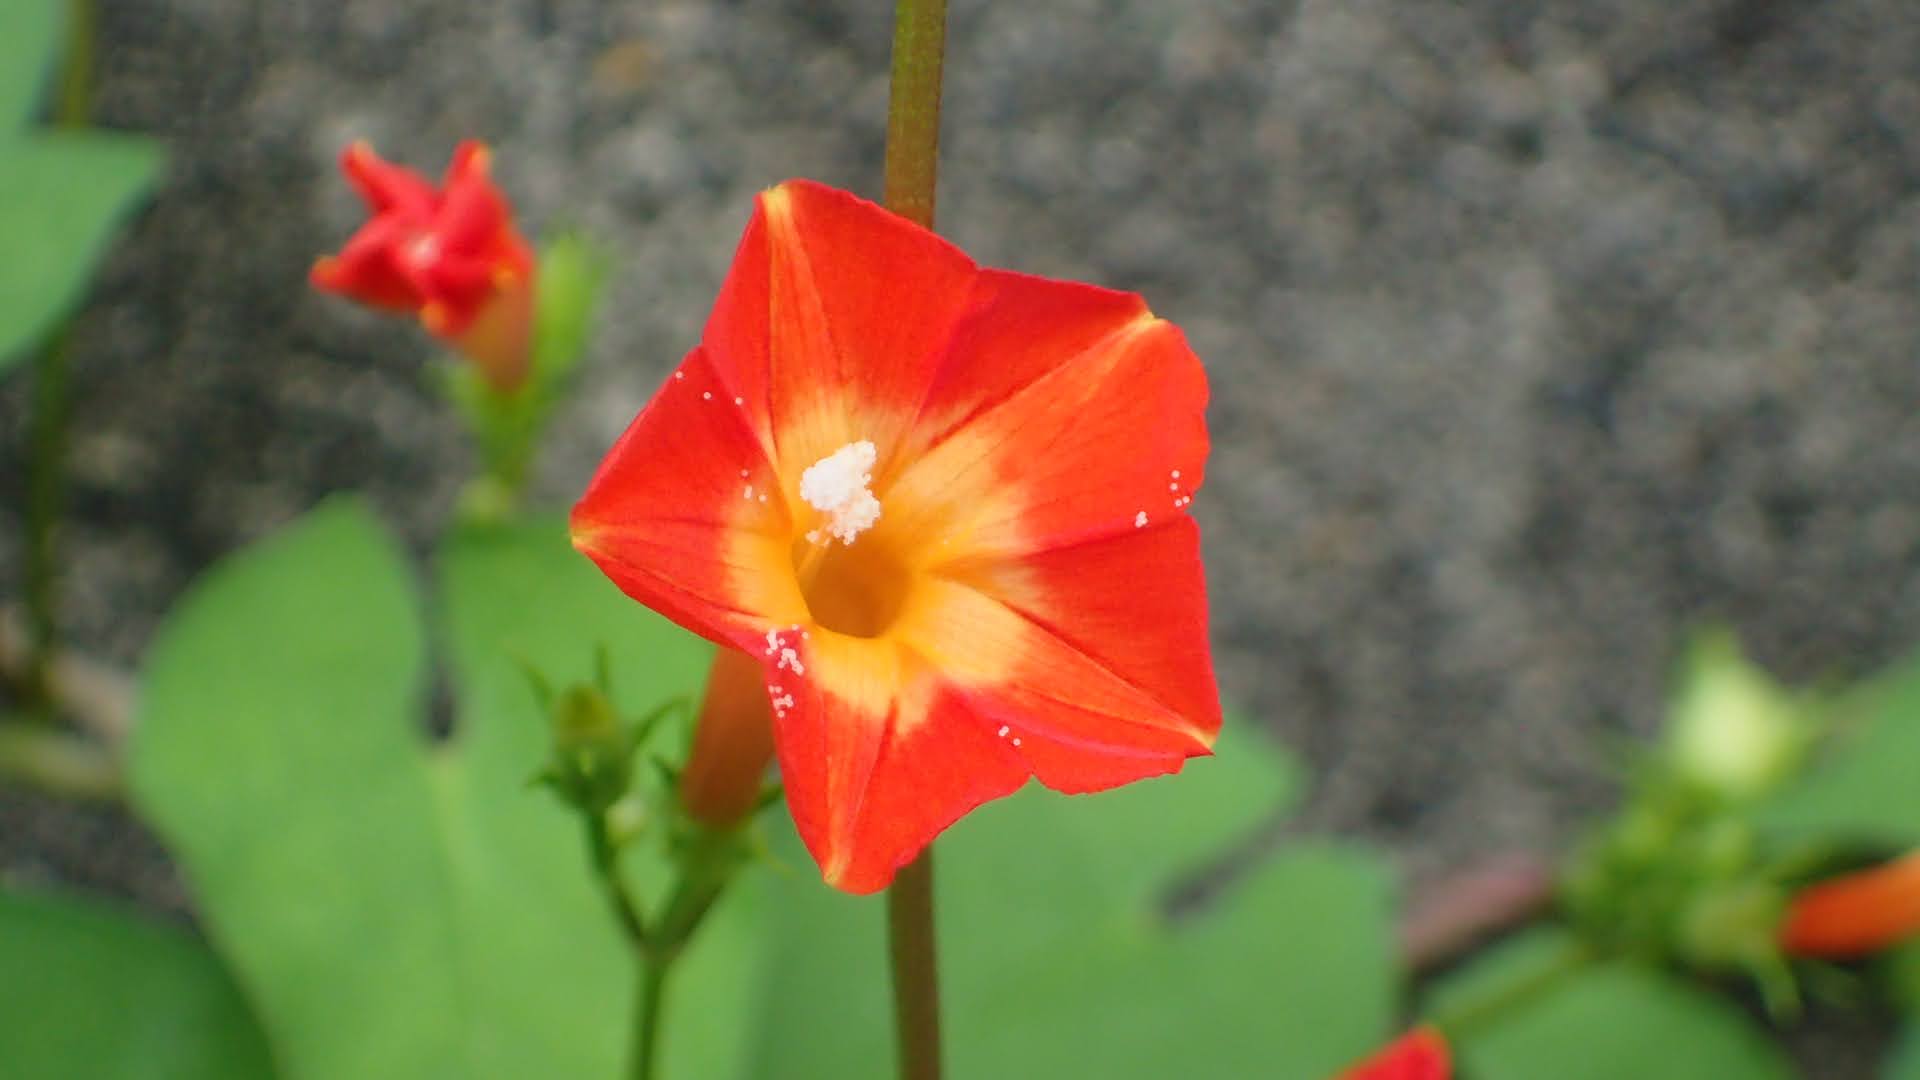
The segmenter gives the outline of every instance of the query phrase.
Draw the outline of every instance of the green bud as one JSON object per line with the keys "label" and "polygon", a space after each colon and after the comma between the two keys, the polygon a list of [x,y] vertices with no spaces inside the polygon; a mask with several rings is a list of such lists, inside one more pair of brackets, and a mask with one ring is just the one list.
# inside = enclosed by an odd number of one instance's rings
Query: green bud
{"label": "green bud", "polygon": [[1758,970],[1778,963],[1780,952],[1776,934],[1788,900],[1782,887],[1764,880],[1752,879],[1713,884],[1700,889],[1683,909],[1676,930],[1675,950],[1682,958],[1706,970]]}
{"label": "green bud", "polygon": [[553,753],[545,770],[538,776],[568,802],[585,811],[600,814],[621,800],[632,784],[633,741],[604,693],[592,686],[576,685],[561,692],[548,708]]}
{"label": "green bud", "polygon": [[1675,777],[1695,789],[1729,802],[1747,802],[1776,787],[1802,761],[1811,735],[1803,705],[1764,672],[1744,658],[1735,639],[1723,630],[1700,635],[1688,651],[1681,688],[1670,709],[1664,756]]}

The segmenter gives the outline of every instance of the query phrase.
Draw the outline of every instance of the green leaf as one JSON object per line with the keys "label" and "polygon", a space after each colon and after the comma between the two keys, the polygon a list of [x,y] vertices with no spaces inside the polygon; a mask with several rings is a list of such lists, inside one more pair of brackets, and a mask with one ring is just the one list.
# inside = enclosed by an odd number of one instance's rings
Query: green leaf
{"label": "green leaf", "polygon": [[0,235],[6,236],[9,256],[0,262],[0,372],[22,359],[79,300],[84,286],[120,221],[152,183],[161,160],[156,143],[138,137],[88,133],[13,137],[0,135]]}
{"label": "green leaf", "polygon": [[1821,835],[1831,840],[1898,848],[1920,842],[1920,784],[1914,783],[1913,762],[1920,761],[1920,664],[1910,664],[1863,689],[1840,714],[1858,721],[1841,733],[1818,767],[1760,807],[1757,819],[1762,826],[1782,833]]}
{"label": "green leaf", "polygon": [[7,0],[0,8],[0,140],[30,122],[54,69],[63,24],[64,0]]}
{"label": "green leaf", "polygon": [[1883,1074],[1884,1080],[1920,1080],[1920,1026],[1910,1025],[1898,1041],[1886,1064]]}
{"label": "green leaf", "polygon": [[167,1080],[256,1080],[273,1074],[265,1042],[235,987],[213,956],[190,936],[93,902],[0,893],[0,1039],[6,1075],[14,1080]]}
{"label": "green leaf", "polygon": [[[1463,1074],[1482,1080],[1621,1080],[1697,1080],[1704,1077],[1737,1077],[1743,1080],[1785,1080],[1796,1074],[1783,1052],[1731,1003],[1665,975],[1626,963],[1591,966],[1506,1003],[1498,1012],[1482,1012],[1480,1021],[1455,1034]],[[1494,955],[1491,964],[1514,966],[1523,962],[1546,939],[1535,939],[1508,956]],[[1488,973],[1469,970],[1462,978],[1485,981]]]}
{"label": "green leaf", "polygon": [[[1294,788],[1295,768],[1234,724],[1217,757],[1191,763],[1184,774],[1086,797],[1064,797],[1034,787],[974,812],[936,844],[936,882],[947,1039],[955,1076],[1259,1076],[1318,1080],[1386,1035],[1394,992],[1387,876],[1372,860],[1348,849],[1302,847],[1262,867],[1197,916],[1170,926],[1157,914],[1157,898],[1173,877],[1279,808]],[[773,957],[752,1077],[883,1077],[891,1074],[893,1056],[882,900],[841,895],[819,884],[816,868],[789,834],[781,846],[792,872],[766,880]]]}
{"label": "green leaf", "polygon": [[[288,1077],[613,1077],[624,1059],[634,977],[630,957],[589,874],[579,824],[558,801],[526,784],[546,754],[545,723],[519,665],[527,662],[557,683],[590,679],[597,646],[611,649],[615,700],[631,711],[700,686],[708,647],[628,601],[570,549],[558,521],[459,534],[441,556],[442,629],[457,715],[452,738],[435,745],[423,733],[428,671],[426,639],[403,557],[357,503],[338,503],[213,572],[170,619],[153,652],[132,763],[136,797],[185,865],[219,948],[250,990]],[[736,1067],[739,998],[755,958],[750,896],[725,900],[683,962],[667,1012],[667,1077],[723,1076]]]}

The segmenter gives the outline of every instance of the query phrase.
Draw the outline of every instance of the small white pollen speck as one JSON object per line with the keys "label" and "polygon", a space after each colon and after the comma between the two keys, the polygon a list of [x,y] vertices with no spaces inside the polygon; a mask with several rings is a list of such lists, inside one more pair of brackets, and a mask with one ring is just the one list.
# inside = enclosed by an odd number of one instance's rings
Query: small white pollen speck
{"label": "small white pollen speck", "polygon": [[674,377],[676,381],[683,381],[685,377],[684,371],[674,371]]}
{"label": "small white pollen speck", "polygon": [[1133,524],[1137,528],[1143,528],[1148,522],[1148,514],[1143,510],[1136,513]]}
{"label": "small white pollen speck", "polygon": [[777,629],[770,629],[766,635],[767,648],[766,649],[766,655],[772,656],[780,649],[779,632]]}
{"label": "small white pollen speck", "polygon": [[1169,491],[1173,491],[1178,492],[1180,485],[1176,482],[1169,484]]}
{"label": "small white pollen speck", "polygon": [[804,667],[798,656],[797,650],[790,648],[780,648],[776,670],[790,670],[796,675],[805,675]]}
{"label": "small white pollen speck", "polygon": [[766,503],[768,500],[768,496],[764,493],[757,496],[757,501],[761,503]]}
{"label": "small white pollen speck", "polygon": [[743,490],[743,499],[752,500],[754,496],[752,485],[746,485]]}
{"label": "small white pollen speck", "polygon": [[820,538],[823,533],[848,545],[877,521],[881,513],[881,505],[870,489],[872,471],[877,461],[877,449],[871,441],[863,440],[847,444],[807,468],[800,477],[799,494],[804,501],[827,516],[824,528],[810,531],[806,539],[815,544],[830,542]]}
{"label": "small white pollen speck", "polygon": [[742,469],[739,474],[742,479],[747,479],[750,475],[750,470]]}
{"label": "small white pollen speck", "polygon": [[1171,470],[1170,475],[1172,479],[1177,480],[1181,477],[1181,471],[1177,469]]}
{"label": "small white pollen speck", "polygon": [[744,398],[740,396],[736,396],[733,403],[737,406],[744,406]]}
{"label": "small white pollen speck", "polygon": [[1009,734],[1010,728],[1006,725],[1001,725],[996,733],[998,737],[1004,738]]}
{"label": "small white pollen speck", "polygon": [[1021,744],[1021,740],[1020,737],[1016,736],[1011,739],[1011,745],[1018,748]]}
{"label": "small white pollen speck", "polygon": [[702,398],[703,396],[703,400],[712,400],[712,393],[709,391],[703,391]]}

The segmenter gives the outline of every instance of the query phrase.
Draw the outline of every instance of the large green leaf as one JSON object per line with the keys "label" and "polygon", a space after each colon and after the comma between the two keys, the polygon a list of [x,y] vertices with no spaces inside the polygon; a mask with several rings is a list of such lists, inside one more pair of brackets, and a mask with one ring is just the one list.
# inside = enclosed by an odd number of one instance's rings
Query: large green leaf
{"label": "large green leaf", "polygon": [[[255,1001],[290,1078],[612,1077],[623,1057],[633,980],[628,957],[587,871],[578,823],[549,795],[526,786],[546,752],[544,724],[518,666],[527,663],[559,683],[587,679],[598,644],[611,648],[616,698],[632,709],[699,687],[708,648],[624,599],[568,547],[558,522],[458,535],[441,556],[442,625],[457,715],[453,737],[436,745],[423,732],[428,679],[426,639],[403,558],[356,503],[334,504],[213,573],[170,620],[153,652],[132,766],[137,798],[184,863],[218,945]],[[700,1078],[732,1071],[737,1039],[720,1039],[753,961],[746,896],[725,904],[685,961],[668,1014],[668,1076]]]}
{"label": "large green leaf", "polygon": [[245,1004],[212,954],[188,935],[89,901],[0,893],[0,1071],[13,1080],[224,1080],[259,1080],[273,1073],[266,1046]]}
{"label": "large green leaf", "polygon": [[21,360],[74,305],[119,222],[154,180],[161,158],[156,143],[139,137],[90,133],[19,136],[0,135],[0,235],[7,237],[8,257],[0,261],[0,371]]}
{"label": "large green leaf", "polygon": [[[1169,926],[1157,913],[1156,898],[1174,874],[1278,808],[1292,786],[1293,769],[1250,734],[1231,729],[1218,757],[1190,764],[1186,773],[1094,796],[1068,798],[1033,788],[974,812],[935,845],[943,1004],[955,1076],[1209,1076],[1322,1077],[1382,1038],[1389,1026],[1393,989],[1386,876],[1373,861],[1348,849],[1302,848],[1263,866],[1200,915]],[[774,959],[751,1077],[884,1077],[893,1063],[881,901],[841,895],[819,884],[814,868],[789,834],[781,848],[794,870],[766,882]]]}
{"label": "large green leaf", "polygon": [[57,58],[65,0],[8,0],[0,5],[0,140],[32,120]]}
{"label": "large green leaf", "polygon": [[1464,998],[1494,999],[1497,986],[1519,989],[1495,1011],[1482,1010],[1457,1038],[1464,1073],[1480,1080],[1699,1080],[1710,1076],[1753,1080],[1785,1080],[1796,1074],[1783,1052],[1731,1003],[1661,973],[1624,963],[1587,965],[1551,978],[1554,955],[1563,955],[1569,939],[1557,931],[1523,936],[1479,959],[1435,991],[1436,1016],[1461,1009]]}
{"label": "large green leaf", "polygon": [[1914,763],[1920,761],[1920,664],[1910,664],[1863,689],[1842,706],[1842,716],[1851,720],[1820,764],[1801,782],[1790,786],[1758,810],[1760,823],[1776,830],[1823,834],[1835,839],[1899,848],[1920,842],[1920,783],[1915,782]]}

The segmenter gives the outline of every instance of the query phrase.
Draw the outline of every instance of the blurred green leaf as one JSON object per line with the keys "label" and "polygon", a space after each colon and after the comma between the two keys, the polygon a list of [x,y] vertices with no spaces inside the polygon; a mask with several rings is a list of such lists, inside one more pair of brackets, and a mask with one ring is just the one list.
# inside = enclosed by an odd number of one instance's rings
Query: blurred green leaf
{"label": "blurred green leaf", "polygon": [[31,121],[53,72],[62,30],[65,0],[7,0],[0,8],[0,140]]}
{"label": "blurred green leaf", "polygon": [[9,257],[0,261],[0,372],[21,360],[78,301],[84,287],[119,222],[152,183],[161,160],[157,143],[132,136],[86,133],[16,137],[0,134],[0,234],[7,238]]}
{"label": "blurred green leaf", "polygon": [[[1455,1034],[1463,1073],[1479,1080],[1622,1080],[1696,1080],[1723,1077],[1745,1080],[1785,1080],[1797,1074],[1782,1051],[1730,1002],[1657,972],[1620,962],[1587,967],[1506,1003],[1498,1012],[1481,1012],[1480,1021]],[[1537,962],[1541,952],[1552,947],[1552,937],[1541,934],[1510,951],[1500,949],[1455,979],[1485,982],[1489,976],[1482,963],[1515,967]]]}
{"label": "blurred green leaf", "polygon": [[[599,643],[611,649],[615,698],[632,710],[699,687],[708,647],[626,600],[570,549],[558,521],[459,534],[440,558],[445,641],[457,719],[453,736],[436,746],[423,734],[429,656],[404,558],[357,503],[337,503],[214,571],[170,619],[153,652],[132,763],[136,797],[186,866],[215,940],[251,991],[289,1077],[613,1077],[624,1058],[634,972],[588,871],[579,824],[555,799],[526,785],[546,753],[546,726],[518,663],[528,663],[557,683],[588,680]],[[726,901],[686,958],[667,1012],[667,1077],[702,1078],[735,1070],[742,986],[755,959],[751,896]]]}
{"label": "blurred green leaf", "polygon": [[[1348,848],[1300,848],[1260,867],[1196,917],[1167,926],[1155,902],[1172,876],[1268,816],[1290,797],[1297,773],[1289,761],[1234,724],[1217,757],[1191,763],[1184,774],[1086,797],[1064,797],[1034,787],[975,812],[942,837],[935,850],[943,998],[952,1071],[959,1076],[1088,1075],[1102,1078],[1253,1075],[1318,1080],[1386,1036],[1395,988],[1387,876],[1375,861]],[[765,882],[774,957],[756,1057],[747,1077],[886,1077],[894,1066],[881,899],[845,897],[819,884],[814,866],[789,833],[781,847],[793,872]]]}
{"label": "blurred green leaf", "polygon": [[10,1080],[166,1080],[258,1080],[273,1074],[265,1042],[234,985],[212,955],[190,936],[91,901],[0,893],[0,1059]]}
{"label": "blurred green leaf", "polygon": [[1909,940],[1888,950],[1879,961],[1891,1000],[1896,1007],[1916,1018],[1920,1018],[1920,940]]}
{"label": "blurred green leaf", "polygon": [[1859,718],[1839,735],[1820,763],[1801,780],[1767,801],[1757,813],[1762,827],[1798,834],[1824,834],[1837,841],[1898,847],[1920,843],[1920,783],[1915,783],[1913,762],[1920,761],[1920,664],[1910,664],[1862,689],[1840,715]]}
{"label": "blurred green leaf", "polygon": [[1883,1074],[1884,1080],[1920,1080],[1920,1026],[1910,1025],[1899,1039],[1886,1064]]}

